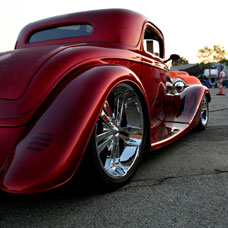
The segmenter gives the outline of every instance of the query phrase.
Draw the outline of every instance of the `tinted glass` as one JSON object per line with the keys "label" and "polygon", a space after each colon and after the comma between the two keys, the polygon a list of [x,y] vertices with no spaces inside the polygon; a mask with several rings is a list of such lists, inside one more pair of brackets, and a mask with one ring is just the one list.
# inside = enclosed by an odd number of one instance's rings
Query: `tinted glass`
{"label": "tinted glass", "polygon": [[83,36],[87,36],[91,34],[93,30],[93,27],[89,24],[78,24],[74,25],[60,26],[58,27],[52,28],[36,32],[31,35],[28,42],[31,43],[44,41],[60,39],[67,38],[79,37]]}

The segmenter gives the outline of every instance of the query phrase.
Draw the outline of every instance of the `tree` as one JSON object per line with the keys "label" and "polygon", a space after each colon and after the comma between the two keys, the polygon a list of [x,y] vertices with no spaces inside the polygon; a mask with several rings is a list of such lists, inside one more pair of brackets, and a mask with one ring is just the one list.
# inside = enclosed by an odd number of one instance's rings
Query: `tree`
{"label": "tree", "polygon": [[173,60],[172,62],[172,66],[176,65],[180,65],[189,64],[189,62],[186,58],[182,57],[181,56],[179,60]]}
{"label": "tree", "polygon": [[214,45],[213,48],[206,46],[198,51],[197,53],[197,57],[201,60],[202,63],[219,62],[227,58],[226,57],[226,56],[228,53],[226,53],[224,47],[218,44],[219,45]]}
{"label": "tree", "polygon": [[223,60],[219,61],[219,63],[223,64],[227,66],[228,66],[228,59],[221,59]]}

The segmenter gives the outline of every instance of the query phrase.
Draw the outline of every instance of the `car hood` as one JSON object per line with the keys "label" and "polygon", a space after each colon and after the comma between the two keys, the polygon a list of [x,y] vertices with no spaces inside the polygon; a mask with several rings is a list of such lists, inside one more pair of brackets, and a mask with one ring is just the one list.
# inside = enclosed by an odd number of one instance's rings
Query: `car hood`
{"label": "car hood", "polygon": [[47,60],[60,51],[65,47],[47,46],[41,48],[36,47],[23,49],[16,49],[16,50],[0,54],[0,99],[17,99],[22,96],[29,84],[31,80],[39,69]]}

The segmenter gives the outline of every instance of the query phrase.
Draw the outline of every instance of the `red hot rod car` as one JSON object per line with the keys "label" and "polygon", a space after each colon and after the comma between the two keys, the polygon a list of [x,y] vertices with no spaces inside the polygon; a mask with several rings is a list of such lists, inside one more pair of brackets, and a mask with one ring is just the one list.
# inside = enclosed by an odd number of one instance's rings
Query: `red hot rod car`
{"label": "red hot rod car", "polygon": [[[95,173],[99,180],[109,187],[117,187],[125,183],[132,176],[139,164],[146,145],[152,150],[166,145],[176,140],[195,127],[202,129],[206,127],[208,120],[208,104],[210,97],[208,89],[200,84],[183,87],[181,83],[174,85],[168,76],[164,58],[165,52],[163,34],[157,27],[140,14],[126,10],[114,9],[116,10],[101,10],[77,13],[50,18],[32,23],[24,27],[20,33],[15,46],[15,50],[0,54],[0,186],[2,190],[13,193],[31,193],[44,191],[60,186],[72,178],[76,172],[85,154],[89,156],[92,162],[88,172]],[[171,55],[170,59],[177,59],[177,55]]]}

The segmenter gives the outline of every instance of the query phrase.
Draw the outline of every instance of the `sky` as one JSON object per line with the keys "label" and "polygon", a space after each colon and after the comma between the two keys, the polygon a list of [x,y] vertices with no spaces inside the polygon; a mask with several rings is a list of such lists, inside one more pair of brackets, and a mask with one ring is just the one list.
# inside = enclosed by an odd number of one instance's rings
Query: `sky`
{"label": "sky", "polygon": [[228,17],[228,0],[150,0],[117,0],[113,1],[97,0],[36,0],[21,0],[17,1],[13,0],[8,0],[1,3],[0,10],[0,52],[4,52],[9,50],[13,50],[18,35],[21,29],[26,25],[31,22],[53,16],[88,10],[111,8],[121,8],[133,10],[147,16],[150,21],[160,28],[164,35],[165,39],[166,59],[171,54],[178,54],[186,59],[191,63],[196,63],[200,61],[196,56],[198,50],[206,46],[212,47],[213,45],[221,44],[228,52],[228,29],[227,25]]}

